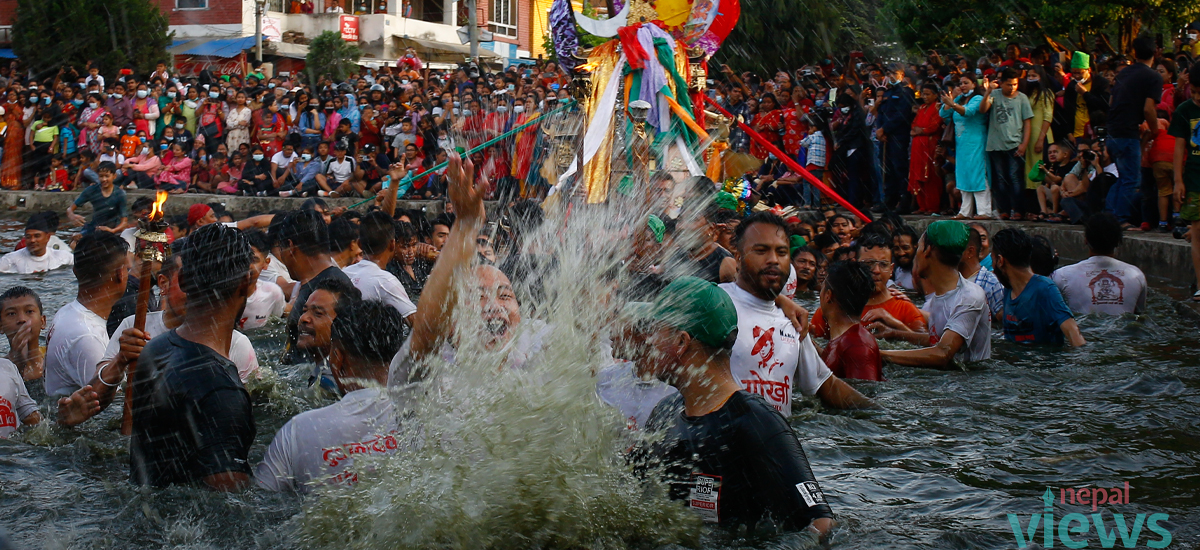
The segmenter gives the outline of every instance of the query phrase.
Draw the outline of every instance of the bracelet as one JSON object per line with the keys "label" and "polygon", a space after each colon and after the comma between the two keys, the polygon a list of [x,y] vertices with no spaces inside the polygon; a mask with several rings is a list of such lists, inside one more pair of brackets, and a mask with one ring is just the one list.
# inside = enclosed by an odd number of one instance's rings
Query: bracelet
{"label": "bracelet", "polygon": [[[103,372],[104,368],[102,367],[97,374],[97,378],[100,382],[102,384],[108,387],[113,388],[120,386],[120,377],[117,382],[112,384],[107,383],[103,378]],[[107,366],[112,363],[107,363],[103,366]]]}

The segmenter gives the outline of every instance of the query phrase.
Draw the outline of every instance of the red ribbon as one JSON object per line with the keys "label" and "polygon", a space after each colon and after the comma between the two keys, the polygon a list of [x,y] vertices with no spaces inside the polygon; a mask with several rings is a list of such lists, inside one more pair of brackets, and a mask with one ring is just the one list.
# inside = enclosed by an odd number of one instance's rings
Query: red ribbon
{"label": "red ribbon", "polygon": [[631,67],[635,69],[644,69],[646,61],[650,58],[647,53],[642,47],[637,38],[637,32],[643,23],[635,23],[637,24],[619,28],[618,33],[621,44],[627,60]]}
{"label": "red ribbon", "polygon": [[793,171],[800,175],[809,183],[825,194],[831,197],[839,204],[847,209],[865,223],[873,221],[805,169],[801,165],[743,122],[736,120],[732,115],[709,96],[703,95],[704,100],[727,117],[737,122],[738,126],[753,139],[783,162]]}

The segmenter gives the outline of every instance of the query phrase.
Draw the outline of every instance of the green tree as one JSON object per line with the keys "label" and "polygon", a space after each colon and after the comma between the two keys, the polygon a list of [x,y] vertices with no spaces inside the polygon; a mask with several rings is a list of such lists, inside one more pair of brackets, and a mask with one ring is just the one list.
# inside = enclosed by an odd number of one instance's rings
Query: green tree
{"label": "green tree", "polygon": [[[860,50],[878,52],[886,49],[886,34],[876,22],[877,0],[756,0],[741,3],[741,14],[738,23],[715,56],[715,62],[726,64],[737,70],[753,70],[763,74],[771,74],[777,69],[795,69],[806,63],[814,63],[828,56],[842,57],[851,50]],[[715,69],[716,64],[710,63],[710,70]]]}
{"label": "green tree", "polygon": [[81,72],[88,61],[98,62],[104,73],[112,74],[128,64],[137,72],[149,73],[157,62],[169,60],[167,50],[174,34],[168,30],[168,20],[155,3],[144,0],[18,0],[16,16],[12,31],[14,53],[41,77],[52,74],[65,65],[76,66]]}
{"label": "green tree", "polygon": [[363,54],[362,50],[356,45],[345,42],[339,33],[334,31],[325,31],[310,41],[306,62],[306,72],[309,78],[309,82],[316,82],[322,76],[328,74],[338,82],[357,70],[357,61]]}

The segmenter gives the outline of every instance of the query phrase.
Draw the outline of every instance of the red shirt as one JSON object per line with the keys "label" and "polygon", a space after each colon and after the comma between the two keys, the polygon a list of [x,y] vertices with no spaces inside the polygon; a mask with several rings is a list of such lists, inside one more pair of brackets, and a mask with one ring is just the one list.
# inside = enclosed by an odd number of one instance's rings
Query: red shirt
{"label": "red shirt", "polygon": [[833,374],[841,378],[877,381],[882,381],[882,363],[876,339],[860,324],[856,324],[840,336],[833,339],[823,351],[821,357]]}

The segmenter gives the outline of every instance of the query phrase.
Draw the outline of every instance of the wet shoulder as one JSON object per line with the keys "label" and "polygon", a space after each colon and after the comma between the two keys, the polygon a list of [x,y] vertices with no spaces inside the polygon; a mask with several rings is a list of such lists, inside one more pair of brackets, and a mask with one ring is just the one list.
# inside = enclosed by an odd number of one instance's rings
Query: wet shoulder
{"label": "wet shoulder", "polygon": [[147,365],[151,376],[156,375],[174,391],[200,396],[219,389],[244,389],[237,375],[237,367],[233,362],[206,346],[189,341],[180,337],[173,330],[153,338],[143,350],[139,363]]}

